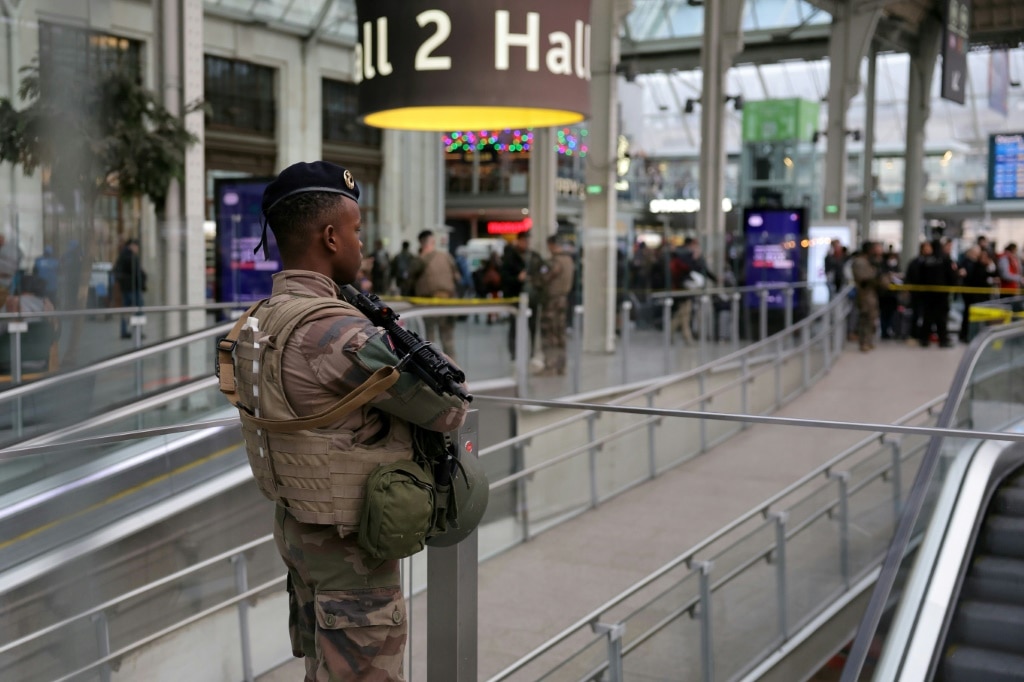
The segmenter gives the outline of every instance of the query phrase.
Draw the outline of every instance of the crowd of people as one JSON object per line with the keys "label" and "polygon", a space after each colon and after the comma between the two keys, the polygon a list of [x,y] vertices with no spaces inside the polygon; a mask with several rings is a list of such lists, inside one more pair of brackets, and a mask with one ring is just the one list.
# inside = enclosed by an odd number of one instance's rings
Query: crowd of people
{"label": "crowd of people", "polygon": [[[948,326],[952,301],[959,297],[963,306],[960,326],[956,333],[960,342],[966,343],[971,339],[970,306],[990,299],[997,286],[1002,297],[1017,296],[1021,288],[1022,271],[1016,243],[1010,243],[999,253],[982,235],[955,260],[952,254],[953,242],[944,238],[921,242],[916,256],[903,266],[898,255],[891,250],[884,252],[881,243],[867,241],[855,254],[848,254],[838,241],[834,241],[824,265],[831,292],[836,295],[848,283],[854,283],[855,308],[851,323],[851,338],[856,339],[862,352],[873,350],[876,336],[885,339],[906,339],[923,347],[935,342],[941,347],[952,347],[953,341]],[[906,285],[895,289],[890,285]]]}
{"label": "crowd of people", "polygon": [[[453,256],[448,250],[438,248],[435,234],[429,229],[419,233],[415,253],[408,241],[403,241],[397,254],[389,254],[379,238],[369,255],[363,261],[356,280],[362,290],[380,295],[398,295],[433,299],[472,298],[512,299],[528,293],[531,312],[529,319],[529,357],[534,355],[534,340],[539,324],[541,349],[545,364],[536,370],[539,375],[564,375],[566,371],[566,333],[570,295],[575,281],[576,263],[558,236],[550,236],[546,241],[547,254],[543,255],[531,247],[530,231],[518,233],[501,254],[494,252],[471,271],[465,247],[459,246]],[[427,337],[439,343],[448,355],[455,357],[454,320],[451,316],[427,317]],[[515,319],[510,316],[507,340],[509,353],[515,357]]]}

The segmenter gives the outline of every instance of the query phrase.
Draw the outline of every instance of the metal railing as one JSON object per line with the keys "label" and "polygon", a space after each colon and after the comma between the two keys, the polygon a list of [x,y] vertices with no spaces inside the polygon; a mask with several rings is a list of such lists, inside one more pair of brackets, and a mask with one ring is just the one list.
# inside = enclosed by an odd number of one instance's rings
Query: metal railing
{"label": "metal railing", "polygon": [[[673,408],[706,407],[714,400],[721,403],[731,396],[740,412],[761,414],[772,411],[805,389],[833,363],[841,348],[845,334],[843,299],[792,326],[777,337],[765,339],[719,359],[711,365],[660,380],[615,399],[616,390],[609,392],[615,403],[626,404],[637,399],[652,407],[660,394],[668,398]],[[612,425],[602,434],[601,407],[595,407],[561,422],[527,432],[484,450],[481,454],[495,456],[511,447],[523,457],[516,462],[526,466],[532,440],[540,440],[559,431],[567,433],[583,422],[591,429],[585,444],[577,446],[572,453],[565,453],[564,459],[585,455],[591,471],[580,479],[580,488],[586,491],[588,500],[575,513],[581,512],[711,447],[747,426],[738,419],[732,431],[713,434],[703,419],[692,419],[699,432],[699,449],[670,461],[658,461],[656,454],[660,417],[644,419],[619,429]],[[483,554],[493,554],[525,540],[572,515],[533,513],[534,520],[541,523],[531,525],[529,485],[558,465],[559,461],[520,467],[518,471],[492,485],[495,493],[515,488],[523,518],[516,521],[523,532],[513,539],[484,527],[482,535]],[[632,452],[647,452],[645,475],[600,490],[598,482],[608,465],[601,469],[602,454],[613,453],[615,441]],[[221,421],[153,429],[80,441],[82,445],[184,431],[211,426],[229,426]],[[55,446],[38,445],[8,451],[6,458],[40,454]],[[698,394],[681,401],[671,394],[674,387],[696,385]],[[478,313],[480,309],[444,309],[447,314]],[[402,317],[412,320],[422,311],[407,311]],[[183,626],[197,622],[194,614],[183,621]],[[525,328],[525,318],[520,307],[520,327]],[[756,395],[759,384],[763,384],[761,399]],[[566,409],[565,403],[546,407]],[[496,307],[508,314],[509,305]],[[276,582],[260,589],[273,590]],[[526,374],[522,368],[516,369],[517,376]],[[124,656],[124,646],[115,654]],[[228,601],[224,608],[239,602]]]}

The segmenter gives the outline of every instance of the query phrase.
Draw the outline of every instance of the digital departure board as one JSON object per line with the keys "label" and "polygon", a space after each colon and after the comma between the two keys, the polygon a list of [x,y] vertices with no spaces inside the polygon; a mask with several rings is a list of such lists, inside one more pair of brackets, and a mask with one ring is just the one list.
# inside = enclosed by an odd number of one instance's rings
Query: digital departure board
{"label": "digital departure board", "polygon": [[988,199],[993,200],[1007,199],[1012,200],[1024,199],[1024,133],[1004,133],[990,135],[989,160]]}

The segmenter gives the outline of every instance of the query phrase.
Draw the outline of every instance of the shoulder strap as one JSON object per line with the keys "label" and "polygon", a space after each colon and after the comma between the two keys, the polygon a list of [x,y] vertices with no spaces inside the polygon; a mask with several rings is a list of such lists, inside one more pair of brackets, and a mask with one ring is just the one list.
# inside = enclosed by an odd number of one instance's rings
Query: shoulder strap
{"label": "shoulder strap", "polygon": [[217,339],[215,373],[219,380],[219,389],[233,405],[238,405],[238,398],[235,379],[233,359],[233,352],[241,331],[249,317],[268,300],[263,299],[254,304],[241,315],[226,336]]}

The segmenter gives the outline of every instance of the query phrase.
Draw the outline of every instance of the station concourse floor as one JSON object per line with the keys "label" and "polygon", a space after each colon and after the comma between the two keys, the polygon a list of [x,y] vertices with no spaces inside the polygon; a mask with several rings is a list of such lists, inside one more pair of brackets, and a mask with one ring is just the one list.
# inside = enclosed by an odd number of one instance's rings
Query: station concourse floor
{"label": "station concourse floor", "polygon": [[[603,603],[685,551],[853,443],[864,438],[866,432],[755,425],[704,454],[670,470],[529,541],[483,562],[479,568],[479,680],[492,676]],[[865,355],[851,342],[829,373],[807,391],[777,412],[776,416],[887,424],[947,391],[965,346],[923,349],[902,341],[885,341]],[[411,647],[420,653],[426,645],[425,616],[415,620],[415,612],[425,613],[425,594],[414,596]],[[262,682],[296,681],[303,679],[303,664],[298,658],[256,679]],[[426,672],[417,666],[406,674],[412,680],[426,680]],[[287,637],[286,622],[281,623],[281,637]]]}

